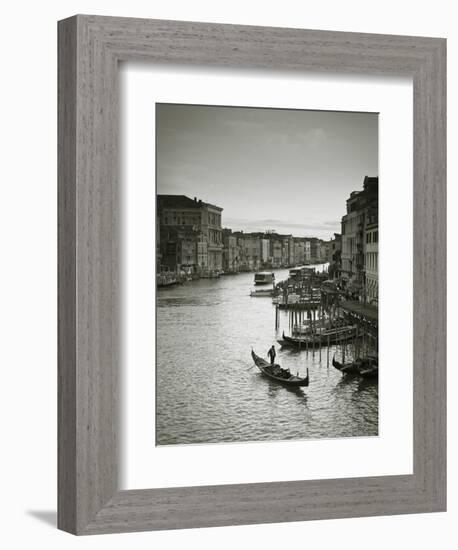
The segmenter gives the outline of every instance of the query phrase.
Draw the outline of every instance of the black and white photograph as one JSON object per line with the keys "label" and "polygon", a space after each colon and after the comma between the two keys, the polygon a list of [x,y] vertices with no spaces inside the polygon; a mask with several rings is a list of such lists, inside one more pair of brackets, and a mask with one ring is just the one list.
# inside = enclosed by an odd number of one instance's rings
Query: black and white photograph
{"label": "black and white photograph", "polygon": [[156,103],[156,254],[157,280],[156,445],[164,445],[378,436],[379,423],[378,394],[378,113],[317,111]]}

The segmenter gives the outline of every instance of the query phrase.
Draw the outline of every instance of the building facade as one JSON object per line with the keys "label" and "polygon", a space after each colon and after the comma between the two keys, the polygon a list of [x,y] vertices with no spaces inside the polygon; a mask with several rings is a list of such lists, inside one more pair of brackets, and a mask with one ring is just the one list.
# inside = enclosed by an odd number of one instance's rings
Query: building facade
{"label": "building facade", "polygon": [[[371,225],[378,214],[378,177],[370,177],[366,176],[363,183],[363,191],[353,191],[347,201],[347,212],[342,218],[341,226],[342,230],[341,277],[345,282],[349,291],[360,298],[366,300],[367,267],[366,260],[370,257],[366,256],[367,251],[366,232],[372,232]],[[376,277],[378,281],[378,259],[376,268],[371,268],[370,280],[372,286]],[[374,254],[375,250],[371,250],[369,254]]]}
{"label": "building facade", "polygon": [[262,237],[261,240],[261,262],[263,267],[269,267],[270,263],[270,240]]}
{"label": "building facade", "polygon": [[334,238],[329,241],[328,259],[329,263],[329,279],[335,279],[340,278],[341,274],[341,262],[342,242],[342,238],[341,234],[334,233]]}
{"label": "building facade", "polygon": [[317,238],[295,237],[289,234],[279,234],[273,231],[247,233],[222,227],[222,208],[184,195],[157,195],[156,245],[156,254],[157,272],[183,272],[197,276],[217,272],[236,273],[242,271],[256,271],[264,269],[283,268],[309,264],[313,262],[320,263],[328,261],[330,244]]}
{"label": "building facade", "polygon": [[368,303],[378,305],[378,216],[374,214],[368,218],[366,226],[365,239],[365,298]]}
{"label": "building facade", "polygon": [[243,271],[254,271],[260,269],[262,253],[261,238],[257,235],[248,233],[246,234],[242,234],[239,238],[239,246],[241,250],[242,264]]}
{"label": "building facade", "polygon": [[294,250],[294,263],[297,265],[301,265],[305,264],[305,240],[300,238],[294,238],[293,242]]}
{"label": "building facade", "polygon": [[304,260],[305,260],[304,263],[306,264],[311,263],[311,243],[309,239],[305,239],[304,242],[304,255],[305,253]]}
{"label": "building facade", "polygon": [[205,203],[201,203],[205,205],[202,210],[203,223],[202,224],[202,234],[205,238],[207,245],[208,271],[222,271],[222,251],[223,247],[222,236],[222,224],[221,226],[222,217],[221,213],[223,209],[217,206]]}
{"label": "building facade", "polygon": [[313,263],[323,263],[327,261],[328,254],[327,250],[327,246],[325,242],[320,239],[316,238],[309,238],[310,246],[310,261]]}
{"label": "building facade", "polygon": [[157,195],[157,219],[159,223],[159,230],[155,230],[160,237],[157,254],[160,263],[157,267],[157,271],[169,270],[178,271],[184,270],[194,273],[203,273],[211,271],[220,271],[222,267],[223,245],[221,220],[223,208],[206,203],[196,198],[191,199],[183,195]]}
{"label": "building facade", "polygon": [[240,253],[239,247],[237,241],[237,237],[233,234],[231,229],[224,228],[222,232],[223,244],[223,251],[222,268],[225,273],[236,273],[239,271]]}

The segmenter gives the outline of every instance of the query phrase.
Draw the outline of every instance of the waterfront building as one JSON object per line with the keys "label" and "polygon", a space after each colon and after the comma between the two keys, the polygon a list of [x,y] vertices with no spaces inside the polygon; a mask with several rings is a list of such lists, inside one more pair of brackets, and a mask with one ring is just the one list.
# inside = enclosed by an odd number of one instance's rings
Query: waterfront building
{"label": "waterfront building", "polygon": [[[222,238],[221,215],[223,209],[217,206],[206,203],[196,198],[192,199],[184,195],[157,195],[157,217],[159,221],[161,263],[169,269],[179,271],[183,265],[190,266],[195,272],[222,271],[222,251],[223,247]],[[177,243],[179,239],[183,239],[183,243]]]}
{"label": "waterfront building", "polygon": [[363,191],[353,191],[347,201],[347,213],[343,216],[341,225],[342,229],[341,274],[342,279],[346,282],[347,287],[352,294],[362,299],[366,299],[366,259],[365,255],[366,239],[366,233],[369,222],[378,210],[378,177],[370,177],[366,176],[363,183]]}
{"label": "waterfront building", "polygon": [[329,278],[339,278],[341,274],[341,260],[342,242],[342,238],[341,234],[334,233],[334,238],[329,241],[329,255],[328,260],[330,264],[329,267]]}
{"label": "waterfront building", "polygon": [[273,232],[269,232],[268,237],[270,240],[270,251],[272,267],[288,267],[294,264],[294,240],[291,234],[284,235]]}
{"label": "waterfront building", "polygon": [[209,271],[222,271],[222,237],[221,214],[223,209],[217,206],[206,203],[201,214],[203,214],[202,234],[206,237],[207,243],[208,265]]}
{"label": "waterfront building", "polygon": [[240,251],[239,247],[237,243],[237,236],[233,234],[231,229],[225,228],[222,233],[223,243],[223,271],[226,273],[238,273],[240,265]]}
{"label": "waterfront building", "polygon": [[324,248],[322,248],[322,241],[315,237],[309,239],[310,245],[310,259],[312,263],[320,263],[324,261],[325,253]]}
{"label": "waterfront building", "polygon": [[305,264],[309,264],[311,261],[311,243],[309,239],[305,239],[304,242],[304,262]]}
{"label": "waterfront building", "polygon": [[276,235],[271,235],[270,242],[270,250],[272,262],[272,267],[276,268],[280,268],[282,265],[282,253],[283,249],[282,240]]}
{"label": "waterfront building", "polygon": [[161,232],[162,239],[161,262],[161,271],[185,271],[191,273],[195,272],[196,268],[197,239],[198,235],[194,227],[187,225],[181,226],[165,226]]}
{"label": "waterfront building", "polygon": [[222,271],[229,273],[235,273],[241,271],[256,271],[262,269],[282,268],[313,263],[321,263],[329,261],[331,244],[317,238],[294,237],[290,234],[279,234],[273,231],[247,233],[220,227],[222,208],[182,195],[157,195],[156,255],[157,271],[187,272],[198,275]]}
{"label": "waterfront building", "polygon": [[271,262],[270,261],[270,243],[269,239],[265,238],[261,238],[261,262],[263,266],[269,266]]}
{"label": "waterfront building", "polygon": [[251,234],[257,236],[260,241],[261,256],[260,257],[262,266],[268,268],[274,268],[287,267],[294,264],[295,259],[294,252],[294,239],[291,234],[285,235],[279,234],[272,230],[268,230],[263,233],[257,233]]}
{"label": "waterfront building", "polygon": [[282,247],[281,250],[281,266],[284,267],[289,265],[289,243],[287,239],[288,238],[282,237],[281,240]]}
{"label": "waterfront building", "polygon": [[[360,269],[363,267],[362,259],[360,259],[362,252],[363,238],[363,224],[362,220],[363,214],[357,207],[358,203],[359,192],[352,192],[349,200],[347,200],[347,214],[343,216],[341,225],[342,231],[342,237],[341,274],[342,278],[348,282],[356,283]],[[357,282],[361,283],[361,279]]]}
{"label": "waterfront building", "polygon": [[242,250],[241,249],[244,267],[248,270],[258,270],[261,265],[261,258],[262,254],[261,245],[261,240],[258,234],[243,234],[243,237],[240,239]]}
{"label": "waterfront building", "polygon": [[305,262],[305,240],[302,238],[295,237],[293,240],[294,252],[294,262],[292,262],[296,265],[303,265]]}
{"label": "waterfront building", "polygon": [[327,262],[329,257],[330,251],[330,247],[329,242],[325,241],[321,241],[321,245],[320,249],[321,253],[321,262]]}
{"label": "waterfront building", "polygon": [[290,267],[295,265],[294,243],[294,239],[292,235],[289,235],[287,238],[288,255],[287,266]]}
{"label": "waterfront building", "polygon": [[290,259],[290,265],[300,265],[309,264],[312,258],[311,253],[311,243],[312,239],[304,237],[292,237],[291,249],[294,253]]}
{"label": "waterfront building", "polygon": [[365,300],[369,303],[374,305],[378,304],[378,219],[377,212],[373,212],[368,215],[366,224],[365,239]]}
{"label": "waterfront building", "polygon": [[199,235],[196,246],[197,252],[197,267],[196,272],[199,274],[208,272],[208,251],[207,242],[202,235]]}
{"label": "waterfront building", "polygon": [[260,262],[261,249],[260,248],[260,240],[255,235],[241,231],[236,231],[231,234],[235,239],[235,244],[232,240],[234,253],[238,259],[238,271],[253,271]]}
{"label": "waterfront building", "polygon": [[[265,268],[282,267],[292,264],[294,251],[293,244],[293,238],[289,235],[279,235],[271,231],[265,233],[261,232],[246,233],[242,231],[229,232],[236,240],[237,244],[238,264],[241,271],[251,271]],[[225,240],[225,249],[230,245]]]}
{"label": "waterfront building", "polygon": [[249,233],[245,233],[241,232],[234,232],[238,239],[242,269],[247,270],[255,270],[263,268],[274,268],[287,267],[295,264],[295,259],[294,238],[290,235],[282,235],[272,231]]}

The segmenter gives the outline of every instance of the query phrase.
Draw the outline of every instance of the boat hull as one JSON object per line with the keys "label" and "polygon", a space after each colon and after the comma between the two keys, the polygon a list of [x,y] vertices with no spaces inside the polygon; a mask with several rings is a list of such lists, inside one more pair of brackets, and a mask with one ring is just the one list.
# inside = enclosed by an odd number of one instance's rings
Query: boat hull
{"label": "boat hull", "polygon": [[378,379],[378,368],[371,368],[369,369],[360,369],[359,373],[363,378],[368,379]]}
{"label": "boat hull", "polygon": [[255,285],[266,285],[270,284],[270,285],[274,284],[275,280],[275,278],[274,273],[268,272],[257,272],[259,273],[255,273],[254,282]]}
{"label": "boat hull", "polygon": [[365,367],[360,364],[356,362],[346,363],[341,363],[334,358],[332,359],[332,365],[343,374],[348,375],[360,376],[366,379],[378,379],[378,366],[369,367]]}
{"label": "boat hull", "polygon": [[308,370],[307,371],[307,375],[304,379],[293,375],[288,379],[279,377],[272,374],[268,370],[271,365],[267,361],[256,355],[253,350],[251,353],[254,363],[265,377],[280,383],[286,386],[293,387],[306,387],[309,385],[309,381]]}
{"label": "boat hull", "polygon": [[332,365],[343,374],[356,375],[360,374],[359,373],[359,369],[353,364],[355,363],[341,363],[337,361],[333,358]]}
{"label": "boat hull", "polygon": [[253,297],[272,297],[273,293],[273,290],[261,289],[262,290],[257,290],[251,291],[250,296]]}
{"label": "boat hull", "polygon": [[287,336],[283,333],[282,338],[277,340],[280,345],[288,347],[292,347],[303,350],[310,348],[326,346],[327,344],[332,345],[340,342],[344,339],[348,341],[354,337],[356,333],[354,328],[352,328],[344,331],[340,330],[330,334],[318,334],[314,336],[295,337]]}

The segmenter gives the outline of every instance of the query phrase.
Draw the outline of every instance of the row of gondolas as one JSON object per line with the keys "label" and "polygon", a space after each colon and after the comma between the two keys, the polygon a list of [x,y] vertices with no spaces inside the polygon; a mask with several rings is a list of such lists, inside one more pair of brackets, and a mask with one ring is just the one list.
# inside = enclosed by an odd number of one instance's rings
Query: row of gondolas
{"label": "row of gondolas", "polygon": [[[308,367],[306,376],[302,377],[292,374],[288,368],[283,368],[277,363],[270,363],[258,355],[252,350],[251,354],[254,362],[263,375],[268,378],[289,386],[295,386],[297,387],[309,385],[309,374]],[[364,357],[359,357],[349,362],[339,362],[333,356],[332,365],[345,376],[358,376],[367,379],[378,379],[378,359],[376,355],[367,355]]]}
{"label": "row of gondolas", "polygon": [[[345,376],[353,376],[367,379],[378,380],[378,355],[375,351],[370,352],[366,348],[355,343],[364,339],[364,335],[360,333],[356,325],[348,325],[340,320],[333,323],[300,331],[296,330],[289,337],[283,332],[281,339],[276,340],[283,347],[290,347],[300,351],[313,350],[325,346],[334,346],[334,349],[345,348],[353,342],[353,349],[358,351],[356,358],[349,361],[338,361],[334,355],[331,365]],[[292,374],[289,369],[283,368],[277,363],[271,363],[260,357],[252,350],[251,354],[254,362],[264,376],[290,386],[309,386],[309,374],[308,369],[305,377]]]}

